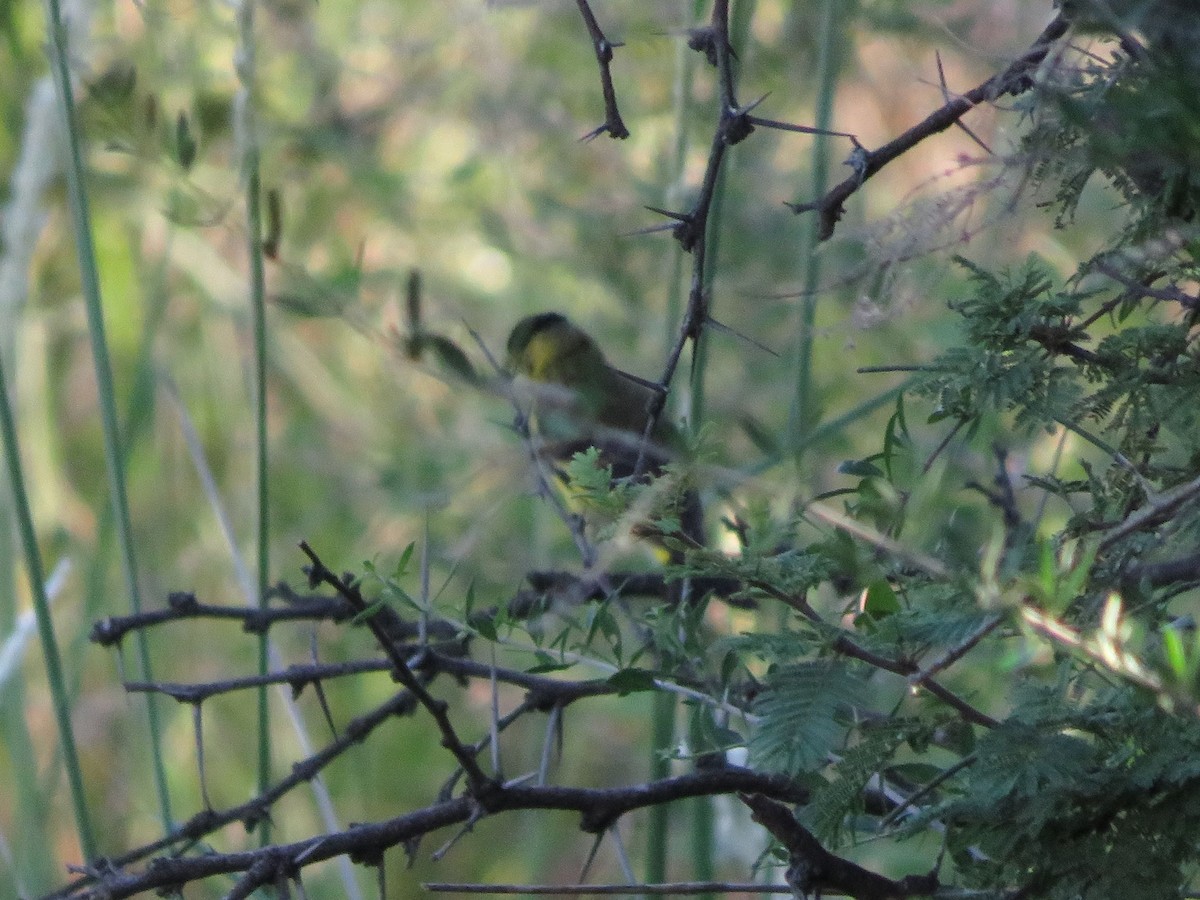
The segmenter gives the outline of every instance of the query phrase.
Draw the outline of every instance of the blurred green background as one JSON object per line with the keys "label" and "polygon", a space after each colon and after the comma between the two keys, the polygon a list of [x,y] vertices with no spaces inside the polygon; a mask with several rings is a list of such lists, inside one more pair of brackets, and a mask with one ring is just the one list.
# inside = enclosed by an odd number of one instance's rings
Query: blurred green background
{"label": "blurred green background", "polygon": [[[633,234],[662,221],[643,207],[686,208],[702,175],[714,122],[713,72],[684,47],[683,29],[709,14],[688,2],[610,3],[595,10],[618,49],[613,74],[630,139],[579,141],[604,118],[595,60],[573,3],[276,0],[258,6],[256,96],[263,185],[282,198],[282,235],[277,259],[267,261],[271,575],[300,584],[302,538],[333,568],[392,563],[410,542],[427,543],[434,588],[452,609],[472,584],[481,604],[504,603],[529,569],[576,565],[567,532],[535,497],[505,400],[458,382],[434,360],[410,361],[401,351],[405,284],[411,269],[422,273],[424,326],[453,340],[486,372],[472,329],[498,358],[510,325],[527,313],[558,308],[592,330],[621,368],[655,379],[675,336],[690,265],[667,234]],[[712,313],[739,336],[710,331],[702,419],[706,459],[725,472],[710,518],[729,508],[786,514],[796,500],[850,483],[837,465],[875,452],[891,401],[810,443],[814,429],[884,395],[903,374],[855,374],[858,367],[922,363],[954,337],[946,306],[967,279],[949,253],[997,266],[1038,252],[1066,276],[1103,231],[1111,197],[1087,193],[1073,227],[1058,231],[1022,197],[1018,111],[983,108],[967,120],[994,155],[955,129],[902,158],[852,198],[834,241],[813,248],[813,221],[784,207],[845,176],[849,143],[784,132],[760,130],[734,150],[721,188]],[[216,604],[245,604],[234,562],[183,435],[190,422],[250,570],[255,522],[253,388],[244,187],[239,171],[235,11],[227,4],[80,2],[66,6],[106,320],[115,372],[140,582],[150,609],[179,589]],[[12,385],[33,510],[46,566],[70,565],[52,606],[65,657],[88,800],[104,853],[116,854],[160,834],[141,703],[119,685],[127,659],[87,643],[92,621],[130,611],[113,543],[95,384],[60,156],[43,135],[56,126],[40,4],[0,3],[0,202],[3,206],[0,348]],[[938,57],[951,93],[975,86],[1028,46],[1052,14],[1050,3],[987,0],[835,3],[762,1],[734,6],[740,99],[771,119],[812,125],[820,101],[832,101],[832,126],[876,148],[943,103]],[[39,802],[0,799],[0,895],[35,894],[64,879],[63,864],[80,862],[37,642],[4,675],[0,784],[32,784]],[[512,814],[481,822],[436,865],[423,845],[410,872],[400,851],[388,855],[390,896],[415,896],[419,880],[556,881],[576,878],[590,842],[568,815]],[[424,718],[398,720],[324,773],[342,823],[382,819],[429,803],[451,766]],[[570,709],[561,783],[625,784],[647,775],[646,700],[625,698]],[[232,624],[157,628],[149,637],[156,678],[186,683],[253,673],[257,643]],[[244,802],[255,788],[254,702],[247,693],[204,704],[209,793],[217,807]],[[174,816],[185,819],[201,807],[190,708],[162,701]],[[815,284],[814,393],[795,430],[790,429],[805,284]],[[327,686],[338,724],[387,697],[395,685],[379,674]],[[0,590],[8,636],[29,595],[15,540],[6,536]],[[291,841],[323,830],[306,789],[276,808],[274,839]],[[530,721],[503,740],[507,776],[535,767],[544,734]],[[365,632],[322,625],[316,636],[322,661],[373,654]],[[442,685],[468,738],[486,732],[489,694]],[[946,484],[989,474],[989,433],[944,461]],[[762,840],[738,821],[720,840],[730,877],[740,877]],[[271,693],[276,774],[303,756],[278,695]],[[284,664],[310,659],[310,628],[273,631]],[[305,875],[311,897],[342,895],[334,865]],[[298,703],[318,744],[327,734],[311,690]],[[254,844],[238,826],[213,838],[219,850]],[[1026,451],[1047,461],[1059,439],[1049,435]],[[620,877],[611,854],[600,854],[598,880]],[[686,409],[687,361],[674,399]],[[754,624],[716,612],[730,630]],[[926,429],[927,455],[942,435]],[[865,860],[895,851],[863,847]],[[637,816],[624,836],[637,847]]]}

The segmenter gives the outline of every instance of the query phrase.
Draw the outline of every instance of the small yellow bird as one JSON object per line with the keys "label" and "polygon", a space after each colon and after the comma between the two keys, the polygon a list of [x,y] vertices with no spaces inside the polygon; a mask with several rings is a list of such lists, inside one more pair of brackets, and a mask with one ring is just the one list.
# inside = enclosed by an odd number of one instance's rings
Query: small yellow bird
{"label": "small yellow bird", "polygon": [[[656,421],[648,442],[643,439],[657,387],[611,366],[592,337],[560,313],[547,312],[525,317],[514,326],[507,341],[507,368],[533,382],[530,389],[537,436],[544,442],[543,451],[559,461],[594,446],[600,451],[602,463],[611,467],[614,480],[634,476],[638,457],[642,456],[642,473],[660,474],[667,463],[682,456],[683,442],[678,430],[662,415]],[[679,517],[684,535],[699,543],[704,543],[701,506],[694,490],[688,489],[680,500]]]}

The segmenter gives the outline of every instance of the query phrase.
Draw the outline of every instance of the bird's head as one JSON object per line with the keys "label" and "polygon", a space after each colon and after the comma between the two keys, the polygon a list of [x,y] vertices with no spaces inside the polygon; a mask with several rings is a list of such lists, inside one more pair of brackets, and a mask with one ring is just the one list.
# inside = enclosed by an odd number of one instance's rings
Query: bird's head
{"label": "bird's head", "polygon": [[513,327],[506,344],[506,366],[511,373],[524,375],[535,381],[575,386],[583,384],[606,364],[602,351],[590,336],[560,313],[545,312],[523,318]]}

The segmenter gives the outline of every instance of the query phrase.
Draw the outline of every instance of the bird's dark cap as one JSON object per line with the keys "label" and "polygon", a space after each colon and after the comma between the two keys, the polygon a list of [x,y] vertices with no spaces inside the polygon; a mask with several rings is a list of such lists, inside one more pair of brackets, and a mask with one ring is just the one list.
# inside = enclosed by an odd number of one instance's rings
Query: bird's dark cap
{"label": "bird's dark cap", "polygon": [[535,335],[553,327],[567,322],[566,317],[556,312],[545,312],[526,317],[516,324],[509,336],[506,349],[510,355],[514,355],[524,348]]}

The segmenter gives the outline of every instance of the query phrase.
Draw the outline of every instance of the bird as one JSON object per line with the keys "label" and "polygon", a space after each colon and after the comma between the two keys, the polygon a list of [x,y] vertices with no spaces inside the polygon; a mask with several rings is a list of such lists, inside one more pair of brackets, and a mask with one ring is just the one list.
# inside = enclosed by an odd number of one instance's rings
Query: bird
{"label": "bird", "polygon": [[[614,481],[660,476],[670,462],[684,459],[685,443],[679,429],[664,416],[657,416],[646,440],[646,428],[662,388],[612,366],[593,337],[559,312],[543,312],[522,318],[511,330],[506,345],[506,368],[511,374],[525,379],[516,392],[529,398],[533,430],[539,442],[540,452],[561,463],[594,446],[601,464],[610,467]],[[695,488],[684,486],[676,507],[683,537],[698,545],[704,545],[703,514]]]}

